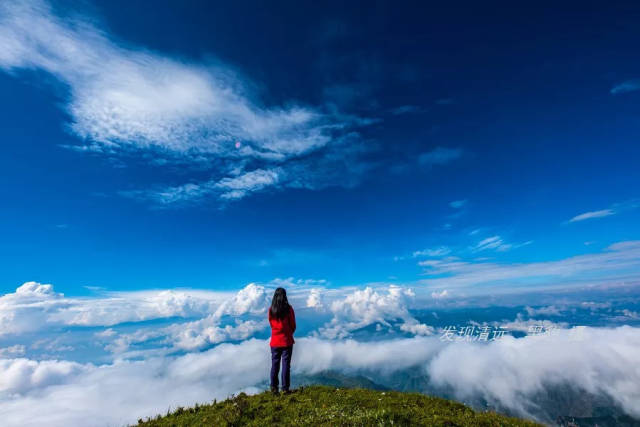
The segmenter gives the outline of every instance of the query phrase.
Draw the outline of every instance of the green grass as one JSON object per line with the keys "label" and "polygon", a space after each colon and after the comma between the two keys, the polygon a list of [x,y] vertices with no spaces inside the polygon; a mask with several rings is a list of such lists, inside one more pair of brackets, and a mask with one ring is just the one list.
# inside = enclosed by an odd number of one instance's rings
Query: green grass
{"label": "green grass", "polygon": [[427,396],[421,394],[361,389],[348,389],[323,386],[311,386],[296,390],[293,394],[274,396],[268,391],[251,397],[243,393],[224,401],[207,405],[197,405],[191,409],[179,408],[173,413],[152,419],[140,420],[138,425],[151,427],[186,426],[264,426],[268,425],[357,426],[410,426],[417,425],[440,426],[540,426],[534,422],[508,417],[492,412],[477,412],[458,402]]}

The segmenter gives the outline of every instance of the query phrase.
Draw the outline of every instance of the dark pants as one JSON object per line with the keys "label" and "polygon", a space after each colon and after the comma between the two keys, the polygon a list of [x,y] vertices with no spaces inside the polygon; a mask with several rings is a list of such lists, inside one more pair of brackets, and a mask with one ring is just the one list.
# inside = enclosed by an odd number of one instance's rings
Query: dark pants
{"label": "dark pants", "polygon": [[279,385],[278,376],[280,369],[280,363],[282,358],[282,391],[288,391],[290,386],[290,365],[292,354],[293,346],[288,347],[271,347],[272,362],[270,379],[271,377],[271,389],[277,390]]}

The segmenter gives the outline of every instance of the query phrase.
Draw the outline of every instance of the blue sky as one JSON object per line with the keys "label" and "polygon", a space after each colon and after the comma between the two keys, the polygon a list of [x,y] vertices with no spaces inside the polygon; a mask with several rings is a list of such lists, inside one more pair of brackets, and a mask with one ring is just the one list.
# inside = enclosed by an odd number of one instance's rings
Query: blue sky
{"label": "blue sky", "polygon": [[[505,263],[561,260],[578,254],[598,253],[612,243],[640,238],[637,184],[639,180],[638,114],[640,63],[635,52],[640,38],[629,6],[566,5],[550,16],[541,8],[490,8],[379,4],[365,9],[336,3],[322,8],[298,1],[277,6],[158,2],[151,11],[144,3],[68,2],[6,7],[4,41],[13,43],[0,58],[3,205],[1,214],[2,291],[10,292],[27,279],[56,284],[57,289],[76,296],[87,292],[84,286],[99,286],[114,290],[177,287],[225,289],[280,277],[324,278],[336,285],[419,280],[424,273],[411,253],[446,246],[449,254],[467,260],[483,257]],[[504,243],[473,251],[484,239],[497,237]],[[612,214],[570,222],[577,215],[602,211]],[[22,27],[20,19],[43,21],[38,25]],[[61,43],[76,51],[62,52]]]}

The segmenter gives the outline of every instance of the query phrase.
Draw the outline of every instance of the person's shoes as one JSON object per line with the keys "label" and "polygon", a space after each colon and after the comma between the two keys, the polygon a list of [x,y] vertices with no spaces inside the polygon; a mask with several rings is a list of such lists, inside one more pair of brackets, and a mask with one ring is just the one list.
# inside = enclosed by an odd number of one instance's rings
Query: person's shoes
{"label": "person's shoes", "polygon": [[287,389],[288,390],[283,390],[283,394],[288,395],[292,393],[291,391]]}
{"label": "person's shoes", "polygon": [[276,396],[279,395],[279,392],[277,387],[271,387],[271,393]]}

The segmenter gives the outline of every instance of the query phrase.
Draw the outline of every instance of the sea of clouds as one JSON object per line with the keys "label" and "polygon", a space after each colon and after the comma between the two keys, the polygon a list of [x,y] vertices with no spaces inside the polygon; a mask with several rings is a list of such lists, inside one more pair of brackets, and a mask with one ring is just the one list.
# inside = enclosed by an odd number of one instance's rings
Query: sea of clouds
{"label": "sea of clouds", "polygon": [[[101,293],[85,298],[66,298],[50,285],[28,282],[0,299],[1,351],[0,368],[0,416],[8,425],[85,425],[88,419],[98,425],[122,425],[175,408],[220,399],[239,392],[257,393],[267,385],[269,367],[268,326],[264,319],[273,287],[287,284],[303,332],[296,339],[293,362],[293,377],[332,371],[376,379],[409,369],[418,370],[436,387],[447,388],[460,400],[481,399],[524,416],[534,416],[537,409],[532,397],[549,387],[567,385],[592,394],[607,396],[627,413],[640,418],[640,329],[630,326],[581,328],[580,339],[573,339],[575,330],[561,325],[550,335],[508,336],[489,342],[444,341],[439,329],[423,323],[413,315],[414,291],[404,286],[326,289],[323,282],[284,280],[263,284],[250,284],[235,293],[179,290],[120,293]],[[354,339],[354,333],[372,327],[383,328],[391,339]],[[78,355],[88,352],[95,355],[95,360],[81,360]]]}

